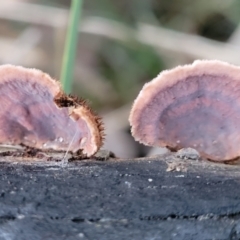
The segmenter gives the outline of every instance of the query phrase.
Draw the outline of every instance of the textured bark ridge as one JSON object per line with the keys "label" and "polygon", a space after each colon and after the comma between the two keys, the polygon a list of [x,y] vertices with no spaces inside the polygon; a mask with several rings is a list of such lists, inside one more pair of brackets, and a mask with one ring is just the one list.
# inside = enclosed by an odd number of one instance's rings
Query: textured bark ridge
{"label": "textured bark ridge", "polygon": [[153,146],[166,146],[174,150],[189,147],[194,148],[204,157],[216,161],[223,161],[235,159],[240,156],[240,68],[223,62],[217,61],[197,60],[192,65],[180,66],[172,70],[164,71],[149,83],[145,84],[135,101],[132,108],[129,119],[132,130],[132,134],[136,140],[146,145]]}
{"label": "textured bark ridge", "polygon": [[0,144],[9,145],[21,145],[46,150],[69,151],[74,153],[81,151],[83,155],[91,156],[99,149],[102,144],[103,138],[103,127],[100,118],[87,106],[85,102],[74,97],[65,95],[62,90],[60,84],[48,75],[36,69],[28,69],[21,67],[9,65],[2,65],[0,68]]}

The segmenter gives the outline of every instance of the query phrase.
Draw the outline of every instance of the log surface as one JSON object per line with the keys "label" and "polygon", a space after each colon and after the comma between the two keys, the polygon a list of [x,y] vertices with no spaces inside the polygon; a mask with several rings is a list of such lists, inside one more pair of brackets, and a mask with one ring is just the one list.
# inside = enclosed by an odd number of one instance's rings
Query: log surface
{"label": "log surface", "polygon": [[72,162],[62,165],[62,163],[38,161],[34,162],[29,159],[20,161],[10,157],[0,159],[0,239],[112,239],[172,239],[176,240],[185,239],[203,240],[212,239],[240,239],[240,166],[219,164],[204,161],[184,160],[177,159],[174,155],[167,155],[160,158],[124,160],[111,159],[107,161],[84,160]]}

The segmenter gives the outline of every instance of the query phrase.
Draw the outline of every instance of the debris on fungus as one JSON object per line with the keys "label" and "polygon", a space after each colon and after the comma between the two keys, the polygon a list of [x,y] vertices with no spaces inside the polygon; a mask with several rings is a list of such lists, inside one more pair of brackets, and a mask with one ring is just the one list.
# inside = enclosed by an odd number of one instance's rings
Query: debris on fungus
{"label": "debris on fungus", "polygon": [[0,71],[0,144],[5,146],[9,145],[30,147],[43,150],[68,151],[74,153],[79,152],[88,157],[93,155],[101,147],[103,140],[103,126],[101,120],[87,105],[84,101],[75,97],[65,95],[62,90],[59,82],[53,79],[48,75],[39,70],[33,69],[29,69],[18,66],[6,65],[1,65]]}
{"label": "debris on fungus", "polygon": [[196,149],[202,157],[215,161],[224,161],[237,159],[240,155],[240,68],[224,62],[212,60],[198,60],[191,65],[179,66],[174,69],[161,72],[155,79],[145,85],[134,102],[129,119],[132,130],[132,134],[136,140],[146,145],[155,146],[167,147],[172,150],[177,150],[190,147]]}

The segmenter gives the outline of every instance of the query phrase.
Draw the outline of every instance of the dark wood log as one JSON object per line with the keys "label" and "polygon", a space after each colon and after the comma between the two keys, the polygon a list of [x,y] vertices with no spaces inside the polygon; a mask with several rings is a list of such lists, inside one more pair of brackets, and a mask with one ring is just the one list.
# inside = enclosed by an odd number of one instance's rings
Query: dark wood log
{"label": "dark wood log", "polygon": [[200,160],[182,160],[177,158],[172,154],[155,158],[124,160],[110,159],[106,161],[87,160],[70,162],[66,164],[61,162],[32,161],[32,159],[18,159],[10,157],[1,158],[0,179],[0,239],[147,239],[185,239],[203,240],[208,239],[240,239],[240,166],[219,164]]}

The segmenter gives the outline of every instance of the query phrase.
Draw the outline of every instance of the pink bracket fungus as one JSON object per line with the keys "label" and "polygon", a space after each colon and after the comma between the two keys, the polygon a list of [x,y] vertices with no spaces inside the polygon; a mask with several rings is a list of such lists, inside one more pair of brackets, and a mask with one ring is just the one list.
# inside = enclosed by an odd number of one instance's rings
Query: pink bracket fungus
{"label": "pink bracket fungus", "polygon": [[61,88],[60,83],[53,79],[48,75],[36,69],[29,69],[18,66],[6,65],[1,65],[0,71],[0,145],[6,145],[15,146],[19,145],[44,150],[69,151],[73,153],[80,152],[84,155],[91,156],[99,149],[102,144],[103,138],[103,127],[100,119],[87,105],[84,101],[64,94]]}
{"label": "pink bracket fungus", "polygon": [[132,130],[132,134],[136,140],[146,145],[167,147],[173,150],[177,150],[188,147],[196,149],[204,158],[215,161],[224,161],[236,159],[240,156],[240,67],[219,61],[211,60],[198,60],[191,65],[179,66],[171,70],[165,70],[149,83],[145,84],[135,101],[132,108],[129,119]]}

